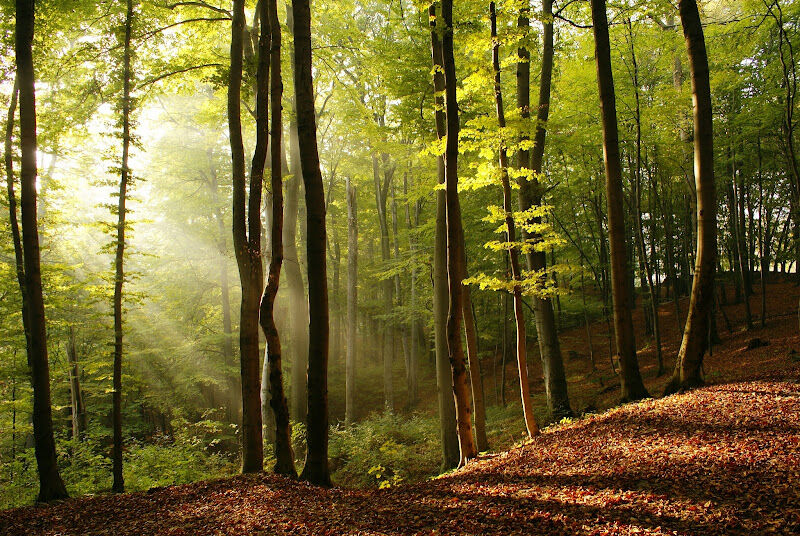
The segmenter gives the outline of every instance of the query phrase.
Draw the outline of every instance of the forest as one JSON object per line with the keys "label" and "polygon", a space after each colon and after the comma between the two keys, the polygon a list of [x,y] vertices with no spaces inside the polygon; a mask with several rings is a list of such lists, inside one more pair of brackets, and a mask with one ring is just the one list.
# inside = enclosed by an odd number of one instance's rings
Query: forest
{"label": "forest", "polygon": [[3,134],[0,212],[0,534],[797,534],[800,530],[800,122],[800,1],[777,0],[0,0],[0,125]]}

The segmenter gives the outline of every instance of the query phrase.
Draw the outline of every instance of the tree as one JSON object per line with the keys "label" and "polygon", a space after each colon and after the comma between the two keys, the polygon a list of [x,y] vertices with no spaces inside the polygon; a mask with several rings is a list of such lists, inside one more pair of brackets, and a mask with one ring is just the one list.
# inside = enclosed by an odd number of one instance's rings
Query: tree
{"label": "tree", "polygon": [[231,148],[233,195],[233,241],[242,290],[240,314],[240,359],[242,402],[242,473],[260,472],[263,468],[262,425],[260,395],[259,311],[263,287],[263,269],[261,257],[261,196],[268,141],[268,126],[267,115],[269,92],[268,76],[269,62],[269,25],[262,25],[258,43],[259,49],[257,69],[256,112],[257,136],[250,173],[249,198],[246,189],[246,172],[241,120],[241,93],[245,28],[244,0],[234,0],[231,31],[230,66],[228,93],[228,118]]}
{"label": "tree", "polygon": [[282,122],[281,32],[277,11],[277,0],[269,0],[262,4],[259,16],[262,30],[259,43],[260,53],[265,54],[267,47],[260,42],[269,39],[270,64],[271,128],[270,133],[272,214],[271,229],[271,255],[267,283],[260,305],[260,322],[267,341],[267,353],[270,396],[270,403],[275,419],[275,473],[295,477],[294,456],[291,443],[291,428],[287,401],[283,387],[281,342],[274,317],[274,305],[278,290],[283,259],[283,220],[282,149],[281,139],[282,131]]}
{"label": "tree", "polygon": [[358,268],[358,228],[357,205],[357,192],[349,176],[346,182],[348,233],[348,253],[347,292],[347,320],[345,390],[345,426],[350,427],[354,421],[355,406],[356,348],[358,332],[357,304],[358,298],[357,288]]}
{"label": "tree", "polygon": [[703,29],[696,0],[681,0],[678,5],[688,54],[693,100],[695,182],[697,193],[697,226],[696,261],[688,314],[681,344],[672,379],[665,392],[670,393],[702,385],[701,369],[707,347],[709,321],[714,299],[714,278],[716,266],[717,227],[716,216],[716,192],[714,178],[713,123],[708,61]]}
{"label": "tree", "polygon": [[131,142],[131,81],[132,75],[131,62],[132,51],[131,44],[133,19],[134,15],[133,0],[127,0],[123,42],[123,92],[121,100],[122,148],[121,166],[118,199],[116,210],[118,219],[116,233],[115,271],[113,304],[114,328],[113,389],[112,399],[113,447],[113,479],[112,490],[117,493],[124,493],[122,422],[122,370],[123,348],[123,294],[126,220],[127,212],[126,204],[130,179],[129,157]]}
{"label": "tree", "polygon": [[[508,167],[508,159],[507,150],[501,134],[501,140],[498,154],[501,180],[503,192],[503,207],[505,214],[505,223],[509,262],[514,283],[513,292],[514,313],[516,330],[516,349],[520,386],[521,400],[526,427],[529,437],[533,437],[540,432],[531,406],[530,391],[527,369],[527,338],[524,312],[523,307],[521,282],[522,278],[516,241],[516,234]],[[494,75],[494,92],[498,125],[501,131],[506,128],[506,124],[502,94],[499,52],[500,44],[497,33],[497,19],[495,3],[490,1],[490,16],[492,47],[492,64]]]}
{"label": "tree", "polygon": [[34,64],[33,60],[32,45],[34,34],[34,0],[16,0],[16,35],[15,48],[19,99],[21,166],[20,171],[21,197],[20,201],[23,257],[26,299],[28,306],[28,324],[30,331],[29,363],[33,390],[33,422],[35,451],[40,485],[37,501],[44,502],[67,498],[68,494],[58,469],[53,431],[46,322],[42,288],[37,210],[37,144]]}
{"label": "tree", "polygon": [[605,0],[592,0],[591,3],[598,85],[601,107],[608,216],[608,231],[610,247],[615,336],[620,366],[621,397],[624,402],[649,397],[641,377],[638,364],[631,310],[632,306],[629,287],[629,268],[627,264],[626,241],[623,210],[622,171],[620,158],[614,84],[611,62],[609,36]]}
{"label": "tree", "polygon": [[328,415],[327,392],[328,344],[329,334],[326,253],[325,198],[318,151],[312,74],[311,17],[309,0],[293,0],[292,11],[294,22],[294,74],[298,137],[307,211],[307,246],[309,297],[308,415],[307,420],[307,454],[301,478],[319,486],[331,486],[328,459]]}
{"label": "tree", "polygon": [[[446,470],[456,467],[459,462],[459,451],[454,398],[451,394],[452,390],[452,382],[448,356],[446,327],[449,292],[447,284],[447,239],[446,194],[443,187],[436,191],[435,232],[433,258],[433,301],[434,335],[438,404],[442,453],[442,468]],[[441,142],[446,136],[446,124],[444,94],[445,88],[442,44],[440,36],[443,32],[441,16],[437,16],[436,1],[429,6],[429,17],[431,32],[431,54],[433,66],[433,82],[435,94],[435,124],[437,137]],[[437,155],[437,174],[438,184],[445,185],[445,171],[444,156]]]}
{"label": "tree", "polygon": [[444,25],[442,40],[443,64],[445,89],[446,133],[445,160],[445,190],[446,194],[449,307],[446,328],[449,359],[452,373],[452,381],[456,410],[456,419],[460,453],[459,466],[478,456],[472,430],[466,363],[460,331],[463,314],[462,282],[464,278],[464,239],[458,190],[458,174],[457,163],[459,150],[458,145],[459,119],[456,95],[456,80],[454,53],[453,6],[452,0],[442,0],[442,17]]}
{"label": "tree", "polygon": [[[525,211],[542,204],[542,191],[538,178],[542,172],[547,123],[549,116],[554,52],[552,0],[543,0],[542,5],[543,46],[540,84],[533,152],[522,148],[518,153],[518,166],[524,175],[519,182],[519,196],[520,210]],[[572,416],[568,395],[565,372],[558,337],[552,300],[534,294],[532,299],[544,376],[549,411],[552,419],[556,421]],[[530,117],[530,53],[524,45],[518,49],[519,60],[517,64],[517,104],[523,119]],[[544,271],[546,267],[546,252],[533,248],[526,256],[528,270]],[[527,8],[522,8],[517,25],[527,32],[530,25]],[[530,237],[523,225],[523,237],[528,239],[537,237]],[[522,142],[527,141],[527,136],[522,136]],[[535,218],[532,223],[539,223],[539,218]]]}

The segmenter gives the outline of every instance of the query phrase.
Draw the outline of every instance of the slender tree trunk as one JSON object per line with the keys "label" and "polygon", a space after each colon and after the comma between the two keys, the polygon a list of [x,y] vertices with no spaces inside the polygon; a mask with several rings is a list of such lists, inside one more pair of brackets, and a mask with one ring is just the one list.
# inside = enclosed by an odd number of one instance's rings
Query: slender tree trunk
{"label": "slender tree trunk", "polygon": [[[499,151],[499,164],[502,187],[507,241],[509,245],[508,253],[514,285],[513,292],[515,324],[516,328],[516,349],[520,386],[521,401],[526,427],[529,437],[533,437],[539,433],[539,429],[531,403],[527,367],[527,340],[525,319],[522,301],[522,294],[521,283],[522,278],[516,242],[516,235],[511,194],[511,188],[508,173],[508,160],[506,148],[502,142]],[[496,9],[494,2],[490,2],[490,12],[492,47],[492,62],[494,74],[494,92],[499,130],[505,129],[506,125],[502,95],[499,55],[499,42],[497,34]]]}
{"label": "slender tree trunk", "polygon": [[[416,266],[412,264],[410,276],[410,304],[411,316],[409,328],[409,344],[407,377],[409,408],[413,407],[419,402],[418,381],[419,343],[419,325],[416,314],[417,300],[417,271]],[[404,177],[404,186],[406,223],[409,233],[409,251],[412,257],[415,257],[416,244],[414,234],[414,227],[418,224],[419,212],[419,204],[415,202],[415,216],[413,220],[411,214],[411,205],[408,198],[408,178],[407,173]]]}
{"label": "slender tree trunk", "polygon": [[21,194],[20,202],[25,290],[29,307],[27,316],[30,336],[30,345],[28,357],[33,391],[33,419],[34,443],[40,486],[37,501],[44,502],[66,498],[67,493],[58,469],[53,431],[45,313],[42,289],[38,227],[37,217],[36,162],[37,147],[35,97],[35,80],[32,47],[34,32],[34,0],[16,0],[16,39],[15,44],[18,90],[19,94],[21,166],[20,174]]}
{"label": "slender tree trunk", "polygon": [[[480,453],[489,449],[488,440],[486,435],[484,391],[479,356],[477,331],[471,297],[471,289],[467,286],[462,286],[463,295],[462,308],[466,346],[466,354],[469,371],[469,378],[474,410],[473,422],[474,426],[476,447]],[[465,277],[467,277],[466,258],[464,259]]]}
{"label": "slender tree trunk", "polygon": [[[549,115],[554,49],[553,41],[552,0],[544,0],[542,5],[543,37],[542,67],[533,151],[523,150],[518,152],[518,165],[521,170],[527,170],[530,176],[519,179],[520,191],[519,196],[520,210],[525,211],[542,203],[542,191],[538,178],[542,172],[546,133],[546,125]],[[556,421],[573,415],[570,405],[564,368],[553,307],[553,300],[537,296],[532,297],[540,353],[542,362],[549,413],[552,419]],[[517,104],[524,119],[530,117],[530,52],[523,46],[518,51],[519,61],[517,65]],[[546,253],[542,251],[530,251],[526,256],[528,270],[542,271],[541,278],[546,277]],[[517,25],[527,33],[530,25],[527,6],[521,10]],[[523,226],[522,235],[527,240],[538,237],[528,235]],[[533,223],[537,223],[541,220],[535,217]]]}
{"label": "slender tree trunk", "polygon": [[630,401],[648,397],[649,395],[643,383],[638,364],[628,285],[629,268],[626,261],[626,255],[621,168],[619,151],[615,95],[610,53],[610,48],[605,0],[591,0],[598,83],[602,115],[609,237],[611,253],[612,290],[616,339],[620,365],[621,397],[622,401]]}
{"label": "slender tree trunk", "polygon": [[304,421],[307,409],[307,382],[306,378],[309,342],[308,335],[308,305],[297,246],[297,225],[299,209],[299,192],[302,179],[302,164],[300,160],[299,143],[297,137],[297,122],[292,118],[289,129],[290,136],[291,178],[286,184],[284,235],[284,254],[287,290],[291,319],[292,362],[291,367],[291,416],[293,420]]}
{"label": "slender tree trunk", "polygon": [[345,367],[346,371],[345,382],[345,426],[349,427],[353,424],[355,413],[356,347],[358,334],[357,329],[358,322],[357,313],[358,244],[357,193],[355,186],[351,183],[351,179],[347,176],[346,189],[348,224],[348,262],[347,285],[347,323],[346,360]]}
{"label": "slender tree trunk", "polygon": [[449,305],[447,324],[448,355],[452,373],[460,454],[459,466],[463,466],[470,460],[478,456],[472,430],[469,386],[467,376],[466,360],[461,338],[461,326],[463,319],[463,281],[465,272],[464,265],[464,239],[458,190],[458,172],[457,168],[459,121],[456,96],[456,77],[454,55],[454,38],[452,8],[452,0],[442,0],[442,17],[444,25],[442,40],[443,61],[445,85],[446,137],[445,160],[445,185],[447,216],[447,233]]}
{"label": "slender tree trunk", "polygon": [[764,328],[766,323],[766,277],[768,273],[769,266],[768,255],[765,251],[765,247],[769,247],[765,234],[763,220],[765,216],[763,184],[762,161],[761,139],[759,135],[757,141],[758,163],[758,170],[757,175],[758,179],[759,199],[758,241],[760,266],[761,307],[760,322],[762,328]]}
{"label": "slender tree trunk", "polygon": [[[291,429],[288,406],[283,386],[281,341],[274,317],[274,305],[280,282],[280,274],[283,261],[283,221],[282,150],[282,94],[283,90],[281,72],[281,32],[277,9],[277,0],[266,0],[261,6],[259,16],[262,29],[259,44],[260,54],[266,55],[267,50],[266,41],[269,43],[271,116],[270,142],[271,162],[270,177],[272,205],[271,234],[271,251],[267,284],[260,305],[260,323],[266,337],[270,402],[275,421],[275,473],[295,477],[294,456],[291,443]],[[264,31],[268,26],[269,32]]]}
{"label": "slender tree trunk", "polygon": [[243,0],[234,0],[232,23],[230,78],[228,92],[228,116],[232,163],[233,203],[232,215],[233,225],[233,239],[242,290],[240,321],[240,364],[242,391],[242,473],[260,472],[263,468],[263,449],[260,388],[259,309],[263,287],[263,268],[261,256],[261,194],[268,142],[268,123],[267,119],[269,90],[268,78],[269,66],[269,28],[261,28],[257,69],[256,114],[256,141],[250,173],[249,198],[246,188],[245,160],[241,124],[241,92],[245,17]]}
{"label": "slender tree trunk", "polygon": [[112,456],[113,474],[112,490],[117,493],[124,493],[123,462],[122,417],[121,410],[122,388],[121,382],[123,351],[123,313],[122,309],[123,295],[125,238],[127,210],[126,206],[129,183],[131,179],[128,164],[131,138],[130,127],[131,101],[131,44],[133,9],[133,0],[127,0],[127,8],[125,21],[123,63],[123,93],[121,106],[122,124],[122,148],[121,171],[117,211],[118,216],[115,261],[115,281],[113,302],[114,332],[113,381],[112,408],[113,448]]}
{"label": "slender tree trunk", "polygon": [[331,486],[328,459],[328,412],[327,389],[328,347],[329,335],[326,248],[325,199],[318,152],[312,76],[311,17],[309,0],[294,0],[292,4],[295,56],[294,61],[295,97],[297,112],[298,135],[307,209],[307,247],[310,321],[309,326],[307,450],[305,465],[300,478],[321,486]]}
{"label": "slender tree trunk", "polygon": [[72,436],[75,441],[84,441],[87,425],[87,418],[81,386],[74,326],[69,326],[69,337],[66,350],[69,367],[70,392],[72,417]]}
{"label": "slender tree trunk", "polygon": [[[452,380],[449,362],[446,330],[449,295],[447,276],[447,244],[446,195],[444,189],[438,189],[436,193],[436,223],[433,259],[434,268],[433,295],[433,303],[436,368],[442,454],[442,469],[446,470],[456,467],[459,463],[459,445],[456,424],[455,401],[452,395]],[[446,136],[446,121],[443,96],[445,88],[441,35],[443,30],[441,17],[436,14],[436,2],[429,6],[429,17],[431,29],[432,59],[434,69],[435,113],[437,136],[440,140]],[[445,166],[443,156],[437,157],[438,184],[445,185]]]}
{"label": "slender tree trunk", "polygon": [[[627,24],[629,35],[634,87],[635,103],[636,147],[636,159],[634,171],[634,185],[635,223],[636,239],[642,272],[647,287],[648,297],[647,303],[652,321],[652,330],[656,347],[657,367],[657,377],[665,373],[661,345],[661,339],[658,306],[650,261],[648,260],[643,227],[641,201],[642,177],[642,152],[641,113],[638,64],[636,58],[632,25],[629,18]],[[651,212],[650,219],[654,218]]]}
{"label": "slender tree trunk", "polygon": [[737,215],[732,220],[734,225],[731,229],[734,241],[734,252],[740,278],[740,283],[744,302],[745,322],[747,331],[752,329],[752,315],[750,305],[750,298],[752,291],[749,279],[749,270],[746,256],[744,230],[744,215],[743,196],[741,192],[741,184],[737,184],[736,152],[732,149],[730,153],[731,157],[731,182],[729,186],[731,194],[729,198],[730,205],[729,210]]}
{"label": "slender tree trunk", "polygon": [[709,318],[713,304],[716,257],[716,196],[713,171],[713,127],[708,62],[701,21],[695,0],[680,0],[679,8],[689,58],[693,98],[695,169],[697,196],[697,218],[698,226],[696,250],[696,265],[687,321],[672,380],[665,392],[674,392],[702,384],[701,374],[703,357],[707,348],[707,337]]}

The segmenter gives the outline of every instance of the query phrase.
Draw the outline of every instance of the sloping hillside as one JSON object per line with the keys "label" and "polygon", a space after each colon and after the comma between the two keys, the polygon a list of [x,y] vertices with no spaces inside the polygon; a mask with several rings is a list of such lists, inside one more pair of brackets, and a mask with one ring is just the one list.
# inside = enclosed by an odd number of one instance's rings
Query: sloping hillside
{"label": "sloping hillside", "polygon": [[0,512],[0,535],[64,535],[327,534],[371,535],[392,534],[800,534],[800,368],[793,366],[755,381],[714,386],[675,396],[633,404],[550,429],[533,442],[501,454],[483,458],[465,469],[431,481],[379,491],[334,489],[322,490],[272,476],[243,477],[161,489],[139,494],[75,499],[53,506],[25,508]]}

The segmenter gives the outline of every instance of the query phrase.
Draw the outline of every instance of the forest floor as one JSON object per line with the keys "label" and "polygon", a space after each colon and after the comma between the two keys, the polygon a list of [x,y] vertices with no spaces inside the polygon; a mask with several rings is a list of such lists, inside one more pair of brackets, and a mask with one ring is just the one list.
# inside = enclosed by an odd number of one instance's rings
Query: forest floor
{"label": "forest floor", "polygon": [[[789,283],[774,283],[769,289],[767,326],[759,328],[759,296],[752,301],[757,327],[748,333],[740,329],[742,305],[724,307],[734,329],[719,326],[722,341],[705,363],[707,387],[680,395],[643,401],[546,428],[539,437],[501,453],[485,455],[465,468],[431,480],[381,490],[321,489],[270,475],[246,476],[150,490],[142,493],[78,498],[57,504],[0,511],[0,535],[155,535],[256,534],[260,535],[551,534],[800,534],[800,360],[796,310],[798,289]],[[602,407],[612,404],[614,391],[596,381],[600,373],[582,360],[585,372],[570,364],[571,381],[582,381],[595,390],[574,390],[573,403]],[[654,358],[645,347],[641,353],[643,373],[651,393],[658,395],[667,378],[654,376]],[[677,324],[664,309],[665,341],[668,371],[677,348]],[[578,346],[579,330],[565,333],[565,351]],[[603,325],[593,325],[595,344],[601,344]],[[748,343],[756,336],[768,345],[748,350]]]}

